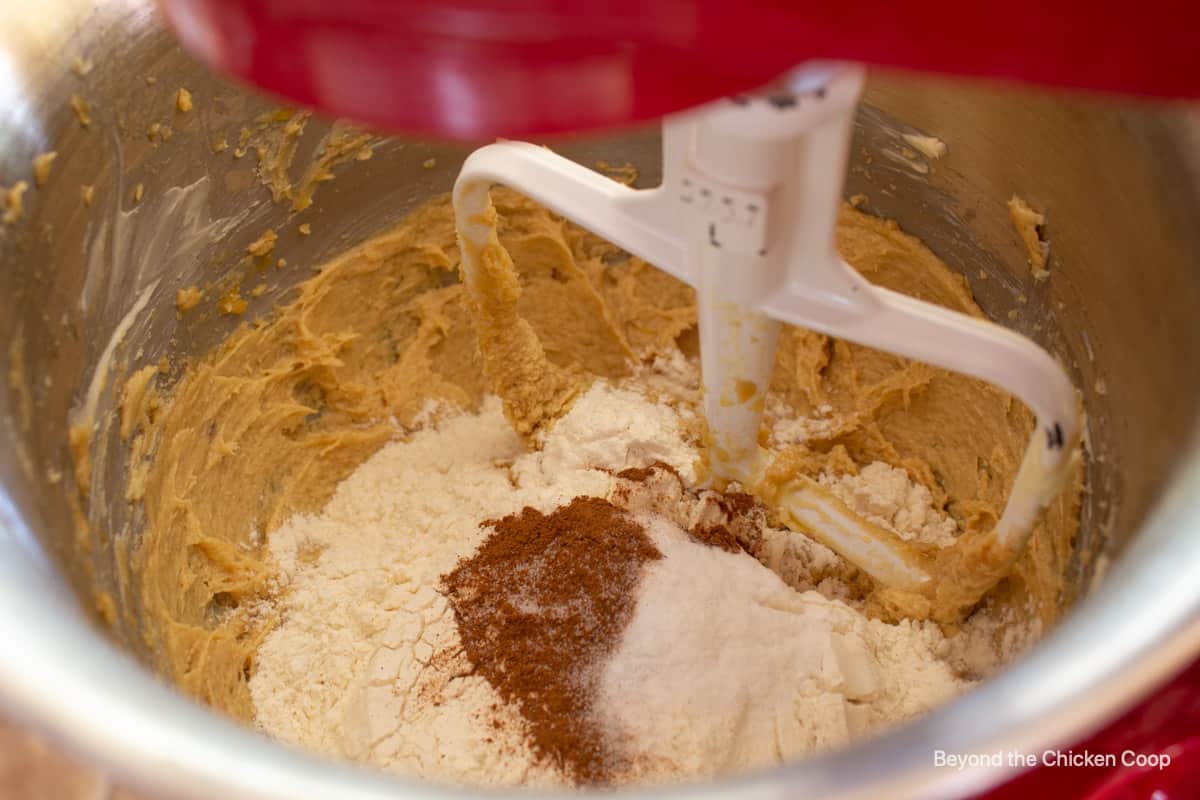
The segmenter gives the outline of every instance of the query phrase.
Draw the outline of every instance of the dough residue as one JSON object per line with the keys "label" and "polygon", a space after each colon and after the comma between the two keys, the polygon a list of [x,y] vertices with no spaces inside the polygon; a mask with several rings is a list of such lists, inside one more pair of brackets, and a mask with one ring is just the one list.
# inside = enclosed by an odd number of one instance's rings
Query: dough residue
{"label": "dough residue", "polygon": [[1038,281],[1043,281],[1049,277],[1047,266],[1050,248],[1049,241],[1044,238],[1042,229],[1045,224],[1045,216],[1031,207],[1023,198],[1013,195],[1007,205],[1011,222],[1025,247],[1032,276]]}

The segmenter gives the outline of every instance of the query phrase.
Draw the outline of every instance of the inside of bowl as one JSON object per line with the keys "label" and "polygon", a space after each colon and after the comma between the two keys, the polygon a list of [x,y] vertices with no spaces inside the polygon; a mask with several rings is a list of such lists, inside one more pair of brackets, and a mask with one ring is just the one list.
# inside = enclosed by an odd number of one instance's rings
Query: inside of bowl
{"label": "inside of bowl", "polygon": [[[194,358],[213,349],[239,325],[265,316],[322,262],[395,223],[432,196],[448,191],[468,147],[388,138],[313,119],[292,139],[278,107],[213,79],[159,33],[107,58],[82,82],[65,65],[33,102],[42,125],[33,128],[10,110],[0,121],[4,175],[24,175],[34,155],[54,149],[53,180],[26,196],[23,218],[0,229],[0,340],[6,342],[0,404],[5,455],[0,461],[5,497],[38,539],[28,545],[44,553],[103,627],[148,663],[159,666],[129,563],[145,525],[140,506],[127,500],[132,477],[128,431],[123,431],[119,399],[129,377],[162,360],[168,386]],[[867,197],[863,210],[897,222],[963,274],[984,311],[1059,355],[1079,388],[1087,415],[1088,457],[1080,537],[1069,556],[1070,588],[1059,600],[1066,608],[1133,536],[1181,457],[1200,405],[1200,373],[1188,367],[1200,351],[1200,330],[1192,323],[1200,306],[1199,233],[1189,216],[1197,183],[1181,132],[1182,120],[1168,113],[1004,89],[925,84],[886,75],[872,81],[859,115],[845,195]],[[553,142],[552,147],[587,166],[633,164],[641,185],[657,183],[659,135],[651,127],[589,140]],[[1015,194],[1046,213],[1051,279],[1035,281],[1005,206]],[[309,169],[339,136],[361,137],[357,146],[325,164],[331,179],[311,182],[312,205],[302,214],[311,231],[300,232],[293,197],[279,198],[281,182],[305,187]],[[241,314],[178,313],[178,292],[198,284],[234,292],[248,304]],[[267,229],[278,232],[272,256],[288,261],[285,269],[244,258]],[[940,159],[914,152],[906,135],[935,135],[949,147]],[[196,103],[186,114],[174,106],[179,87],[188,87]],[[89,101],[91,122],[83,127],[73,94]],[[94,426],[94,436],[71,436],[80,419]],[[279,162],[274,181],[262,179]]]}

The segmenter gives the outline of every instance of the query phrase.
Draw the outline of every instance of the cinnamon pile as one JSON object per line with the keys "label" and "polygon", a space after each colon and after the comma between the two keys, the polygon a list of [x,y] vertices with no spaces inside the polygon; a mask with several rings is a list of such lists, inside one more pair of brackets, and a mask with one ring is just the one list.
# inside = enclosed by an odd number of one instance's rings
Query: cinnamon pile
{"label": "cinnamon pile", "polygon": [[616,647],[635,610],[637,585],[644,564],[663,557],[643,528],[607,499],[580,497],[546,515],[528,506],[522,512],[485,523],[494,530],[472,558],[461,561],[455,570],[443,577],[443,587],[453,609],[465,651],[477,673],[483,675],[506,702],[514,704],[528,722],[532,748],[580,784],[608,784],[621,765],[620,753],[607,742],[591,711],[603,659]]}

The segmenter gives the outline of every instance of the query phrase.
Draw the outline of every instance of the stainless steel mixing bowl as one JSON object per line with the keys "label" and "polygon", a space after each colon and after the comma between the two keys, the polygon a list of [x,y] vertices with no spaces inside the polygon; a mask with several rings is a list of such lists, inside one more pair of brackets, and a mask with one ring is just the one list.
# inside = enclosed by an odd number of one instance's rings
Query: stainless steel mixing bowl
{"label": "stainless steel mixing bowl", "polygon": [[[0,183],[31,181],[31,156],[52,149],[59,153],[45,186],[27,191],[24,219],[0,227],[0,694],[6,707],[132,782],[183,797],[445,797],[445,791],[307,757],[226,721],[178,695],[140,666],[136,630],[105,630],[90,619],[88,562],[102,588],[113,582],[111,537],[76,542],[69,497],[68,415],[83,399],[106,350],[123,369],[150,363],[166,352],[200,353],[228,332],[233,322],[178,320],[172,306],[174,291],[222,268],[268,225],[283,229],[278,252],[304,268],[396,220],[417,202],[450,188],[463,148],[394,139],[380,144],[372,160],[347,164],[318,192],[311,237],[302,243],[253,174],[253,158],[212,153],[212,137],[230,135],[269,104],[214,78],[179,51],[144,0],[10,0],[0,10]],[[967,276],[985,308],[1062,354],[1083,392],[1093,452],[1078,573],[1083,584],[1111,560],[1105,579],[1041,645],[1005,673],[950,705],[886,736],[799,764],[724,782],[704,790],[734,796],[953,796],[1000,781],[1005,768],[956,771],[934,768],[933,751],[1037,750],[1078,739],[1200,653],[1200,369],[1200,114],[1184,109],[1145,108],[977,86],[892,79],[874,81],[861,114],[847,194],[866,193],[872,211],[897,220]],[[123,448],[114,441],[96,465],[91,516],[97,531],[136,536],[138,521],[122,498]],[[1003,205],[1016,192],[1047,212],[1053,256],[1049,282],[1034,284]],[[560,146],[580,161],[634,162],[652,182],[658,141],[653,130]],[[949,155],[932,162],[904,153],[903,132],[933,132],[949,144]],[[269,291],[248,312],[263,313],[305,270],[271,271]],[[68,104],[74,93],[92,103],[92,124],[85,130]],[[186,116],[171,109],[179,85],[193,91],[197,108]],[[101,414],[113,413],[113,380],[95,382]],[[112,336],[135,302],[147,301],[119,343]],[[145,132],[154,121],[174,128],[170,141],[150,141]],[[86,77],[71,69],[76,55],[96,64]],[[91,207],[80,199],[83,184],[96,186]],[[311,149],[320,132],[314,124],[301,149]]]}

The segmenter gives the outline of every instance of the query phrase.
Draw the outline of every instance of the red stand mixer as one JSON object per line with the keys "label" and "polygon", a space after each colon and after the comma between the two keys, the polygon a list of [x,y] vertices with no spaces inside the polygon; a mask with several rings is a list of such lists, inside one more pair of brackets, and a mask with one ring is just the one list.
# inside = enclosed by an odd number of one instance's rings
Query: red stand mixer
{"label": "red stand mixer", "polygon": [[[163,0],[167,16],[189,50],[214,67],[295,102],[391,130],[476,141],[586,131],[648,120],[761,86],[803,61],[846,61],[985,79],[1015,80],[1064,89],[1126,94],[1163,101],[1200,97],[1200,4],[1153,0],[1134,6],[1061,0],[1051,4],[1018,0],[1006,3],[819,4],[753,0],[735,4],[713,0],[574,2],[567,0],[338,0]],[[984,798],[1057,797],[1096,800],[1182,800],[1200,795],[1200,666],[1199,662],[1090,739],[1060,749],[1064,753],[1114,754],[1116,766],[1053,766],[1047,758]],[[1126,753],[1168,755],[1170,765],[1133,763]]]}

